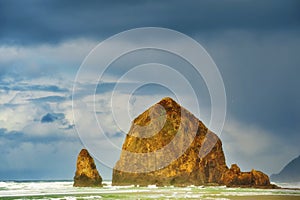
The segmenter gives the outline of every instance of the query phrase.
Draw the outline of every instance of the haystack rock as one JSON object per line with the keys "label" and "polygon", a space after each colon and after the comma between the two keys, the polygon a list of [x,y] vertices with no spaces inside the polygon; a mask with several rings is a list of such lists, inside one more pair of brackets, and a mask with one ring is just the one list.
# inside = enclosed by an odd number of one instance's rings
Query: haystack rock
{"label": "haystack rock", "polygon": [[[243,182],[235,178],[236,173],[240,175],[240,170],[232,168],[228,169],[225,162],[225,157],[222,148],[222,143],[218,136],[213,133],[199,120],[195,116],[175,102],[173,99],[167,97],[151,107],[134,120],[123,144],[121,155],[114,168],[112,182],[113,185],[156,185],[160,186],[171,185],[181,186],[196,185],[242,185],[254,187],[257,185],[262,185],[269,186],[270,184],[268,176],[260,172],[254,171],[250,173],[251,178],[242,178]],[[229,176],[235,176],[231,179],[227,178]]]}
{"label": "haystack rock", "polygon": [[90,155],[88,151],[86,149],[82,149],[79,154],[78,156],[77,163],[76,174],[75,172],[74,182],[73,186],[78,187],[102,187],[102,179],[97,170],[93,159]]}

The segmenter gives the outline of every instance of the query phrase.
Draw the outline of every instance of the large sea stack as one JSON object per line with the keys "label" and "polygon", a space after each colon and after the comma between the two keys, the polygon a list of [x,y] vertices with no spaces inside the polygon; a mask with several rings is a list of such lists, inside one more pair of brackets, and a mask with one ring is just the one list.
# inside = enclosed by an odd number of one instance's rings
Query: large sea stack
{"label": "large sea stack", "polygon": [[[240,172],[235,166],[230,169],[226,166],[224,154],[222,148],[222,143],[218,136],[212,132],[199,120],[195,116],[175,102],[173,99],[167,97],[151,107],[135,119],[124,141],[120,158],[113,169],[112,185],[156,185],[160,186],[169,185],[183,186],[194,185],[221,185],[236,186],[240,185],[250,187],[271,187],[268,176],[260,172],[255,171],[251,172]],[[243,177],[250,176],[241,180],[235,177]]]}
{"label": "large sea stack", "polygon": [[102,187],[102,179],[98,172],[95,164],[93,159],[90,155],[88,151],[86,149],[82,149],[79,154],[78,156],[75,175],[74,179],[74,183],[73,186],[78,187]]}

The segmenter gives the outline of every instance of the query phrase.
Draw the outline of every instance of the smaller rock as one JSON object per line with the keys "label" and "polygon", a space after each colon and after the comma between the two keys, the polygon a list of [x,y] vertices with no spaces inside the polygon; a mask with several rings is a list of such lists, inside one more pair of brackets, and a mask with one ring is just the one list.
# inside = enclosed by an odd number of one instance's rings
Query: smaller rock
{"label": "smaller rock", "polygon": [[230,169],[226,170],[223,174],[221,178],[221,183],[224,184],[229,187],[247,187],[266,188],[274,188],[275,186],[271,184],[268,176],[262,172],[254,170],[254,169],[250,172],[241,172],[239,167],[235,164],[233,164]]}
{"label": "smaller rock", "polygon": [[76,172],[75,174],[73,187],[102,187],[102,179],[98,172],[95,164],[93,159],[90,155],[88,151],[86,149],[82,149],[78,155]]}
{"label": "smaller rock", "polygon": [[253,180],[253,184],[255,185],[262,186],[266,185],[270,185],[270,181],[268,176],[262,172],[254,170],[253,168],[251,172],[251,173],[253,177],[252,176]]}

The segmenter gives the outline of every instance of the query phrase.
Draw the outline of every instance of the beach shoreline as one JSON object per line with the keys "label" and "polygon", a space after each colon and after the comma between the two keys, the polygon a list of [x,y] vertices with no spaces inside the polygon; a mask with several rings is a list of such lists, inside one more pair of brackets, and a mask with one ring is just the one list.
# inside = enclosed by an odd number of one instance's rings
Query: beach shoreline
{"label": "beach shoreline", "polygon": [[112,186],[110,181],[104,181],[105,185],[101,188],[93,187],[73,187],[73,181],[19,181],[15,182],[11,181],[6,182],[0,182],[0,199],[49,199],[53,200],[64,199],[72,200],[77,199],[151,199],[200,199],[233,200],[264,199],[263,200],[273,199],[276,200],[286,199],[291,200],[295,200],[300,198],[300,192],[299,188],[277,189],[238,188],[230,188],[222,186],[199,186],[177,187],[172,186],[160,187],[156,187],[154,184],[147,187],[123,186]]}

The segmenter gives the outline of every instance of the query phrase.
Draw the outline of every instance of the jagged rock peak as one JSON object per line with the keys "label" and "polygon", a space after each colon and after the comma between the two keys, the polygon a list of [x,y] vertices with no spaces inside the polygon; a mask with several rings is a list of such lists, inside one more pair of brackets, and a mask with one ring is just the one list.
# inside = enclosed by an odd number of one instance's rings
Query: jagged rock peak
{"label": "jagged rock peak", "polygon": [[73,186],[78,187],[102,187],[102,178],[97,170],[94,160],[86,149],[82,149],[79,154],[77,160],[76,169]]}

